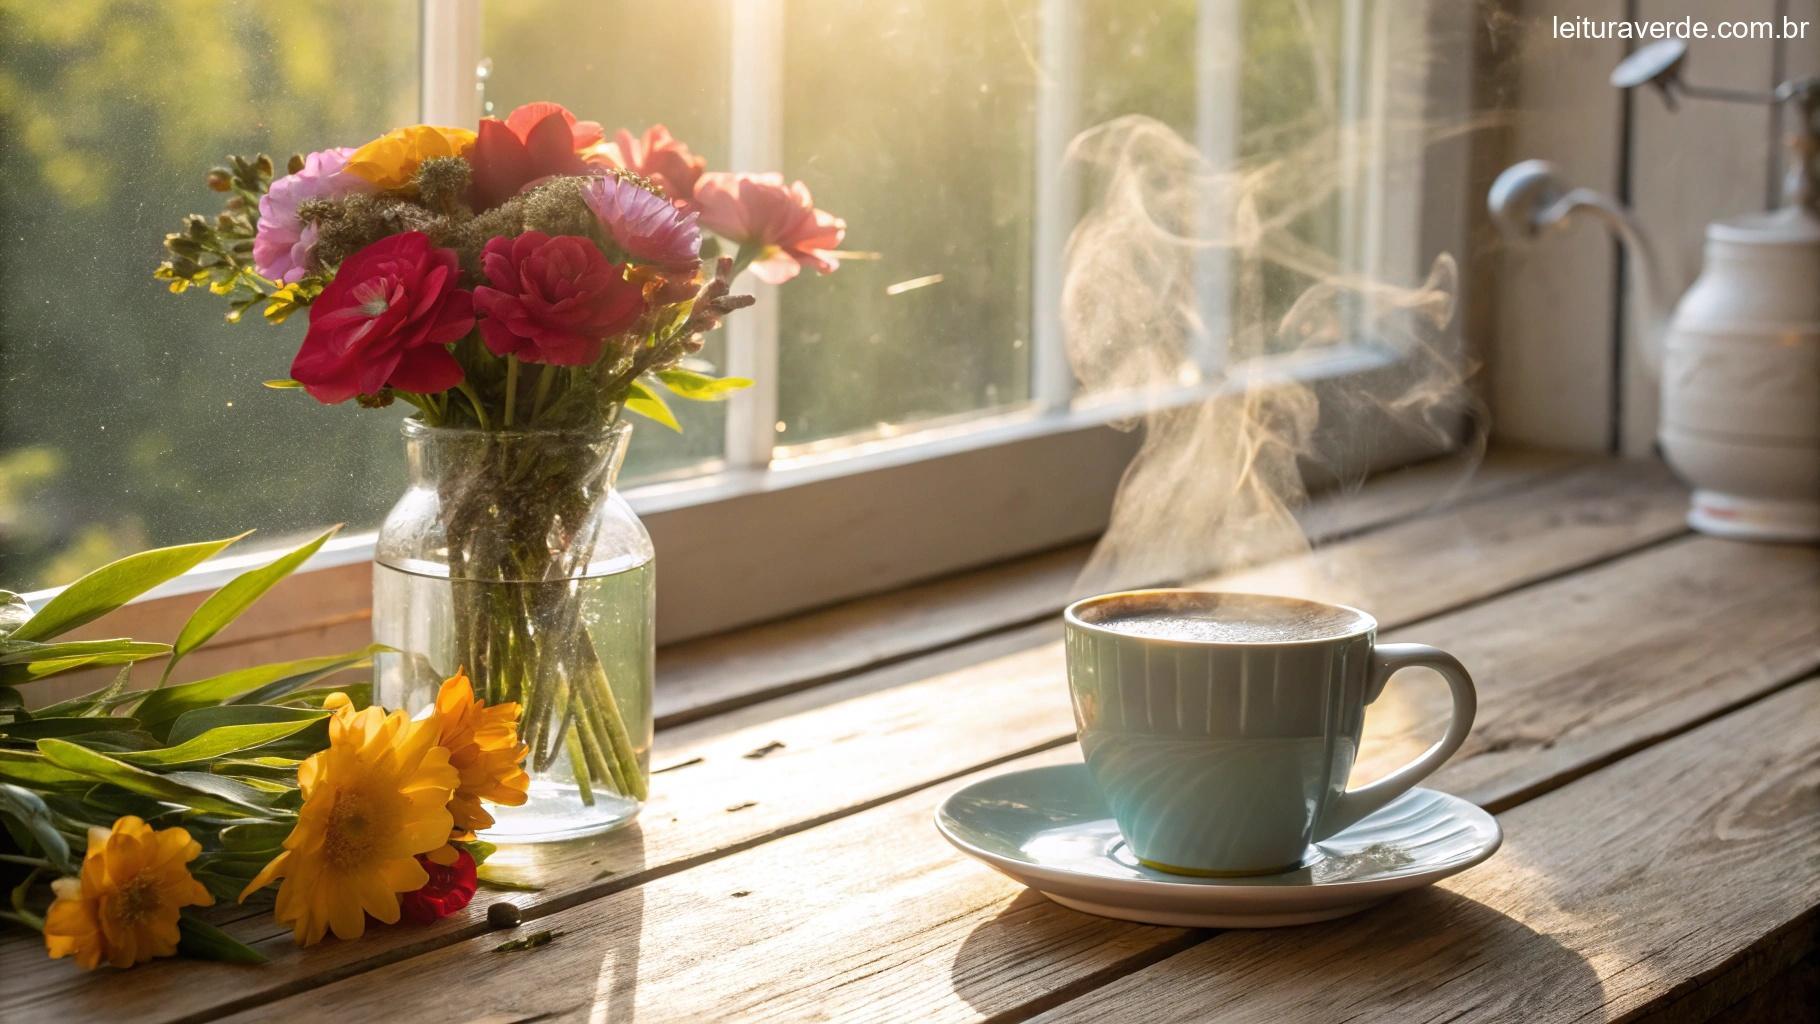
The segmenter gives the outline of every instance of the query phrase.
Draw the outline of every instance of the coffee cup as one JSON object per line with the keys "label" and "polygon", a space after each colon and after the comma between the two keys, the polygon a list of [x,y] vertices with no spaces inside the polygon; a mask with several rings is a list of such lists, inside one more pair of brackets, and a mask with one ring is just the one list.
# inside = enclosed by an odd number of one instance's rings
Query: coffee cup
{"label": "coffee cup", "polygon": [[[1064,611],[1068,678],[1079,738],[1089,772],[1136,859],[1155,870],[1193,876],[1245,876],[1294,870],[1316,855],[1311,847],[1388,804],[1441,766],[1463,744],[1474,718],[1477,697],[1469,673],[1451,654],[1419,643],[1376,644],[1377,621],[1358,609],[1295,598],[1181,590],[1143,590],[1101,595],[1076,602]],[[1420,666],[1438,671],[1452,689],[1452,716],[1443,736],[1413,761],[1367,786],[1348,789],[1366,711],[1398,670]]]}

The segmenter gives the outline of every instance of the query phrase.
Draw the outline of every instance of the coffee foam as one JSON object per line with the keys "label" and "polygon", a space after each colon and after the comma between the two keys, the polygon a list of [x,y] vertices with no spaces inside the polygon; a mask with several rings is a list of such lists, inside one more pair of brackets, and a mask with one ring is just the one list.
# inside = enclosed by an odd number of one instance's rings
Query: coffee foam
{"label": "coffee foam", "polygon": [[1368,617],[1350,609],[1301,600],[1257,595],[1182,592],[1163,592],[1122,596],[1086,606],[1078,613],[1082,621],[1122,634],[1142,638],[1196,642],[1235,643],[1282,643],[1329,639],[1357,634],[1371,625]]}

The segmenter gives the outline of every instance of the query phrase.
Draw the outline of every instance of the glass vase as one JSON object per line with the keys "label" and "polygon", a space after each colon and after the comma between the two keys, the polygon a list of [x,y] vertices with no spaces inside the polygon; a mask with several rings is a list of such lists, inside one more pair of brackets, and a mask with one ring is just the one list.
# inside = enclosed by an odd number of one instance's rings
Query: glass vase
{"label": "glass vase", "polygon": [[523,806],[489,806],[497,822],[483,837],[496,843],[549,841],[595,833],[632,820],[646,796],[652,723],[654,585],[653,550],[648,533],[614,486],[632,428],[625,422],[595,432],[434,428],[409,419],[404,427],[410,487],[385,519],[377,539],[373,606],[375,642],[397,649],[376,658],[375,702],[415,713],[432,703],[440,680],[465,668],[481,700],[519,703],[530,788]]}

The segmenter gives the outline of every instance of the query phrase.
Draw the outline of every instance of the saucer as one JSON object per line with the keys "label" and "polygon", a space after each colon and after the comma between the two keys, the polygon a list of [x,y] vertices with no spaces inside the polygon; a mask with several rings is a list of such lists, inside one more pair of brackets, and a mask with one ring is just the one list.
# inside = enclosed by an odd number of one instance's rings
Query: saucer
{"label": "saucer", "polygon": [[1126,844],[1083,763],[1014,771],[969,785],[947,798],[936,810],[936,826],[954,846],[1066,907],[1093,914],[1152,924],[1186,927],[1253,928],[1295,925],[1332,919],[1358,912],[1399,893],[1427,885],[1487,860],[1501,844],[1501,828],[1492,816],[1464,799],[1417,787],[1337,835],[1310,847],[1301,868],[1277,874],[1236,878],[1203,878],[1169,874],[1141,865]]}

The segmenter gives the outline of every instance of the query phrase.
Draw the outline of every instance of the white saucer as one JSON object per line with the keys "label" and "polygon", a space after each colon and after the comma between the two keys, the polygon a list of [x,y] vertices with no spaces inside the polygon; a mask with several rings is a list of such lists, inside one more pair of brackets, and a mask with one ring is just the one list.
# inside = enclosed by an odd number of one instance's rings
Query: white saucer
{"label": "white saucer", "polygon": [[1238,878],[1196,878],[1160,872],[1140,865],[1129,850],[1082,763],[1011,772],[967,786],[946,799],[936,811],[936,826],[955,847],[1065,906],[1092,914],[1154,924],[1188,927],[1253,928],[1303,924],[1350,915],[1402,892],[1428,885],[1488,859],[1501,844],[1501,829],[1493,817],[1467,800],[1417,787],[1340,834],[1310,848],[1302,868],[1281,874]]}

